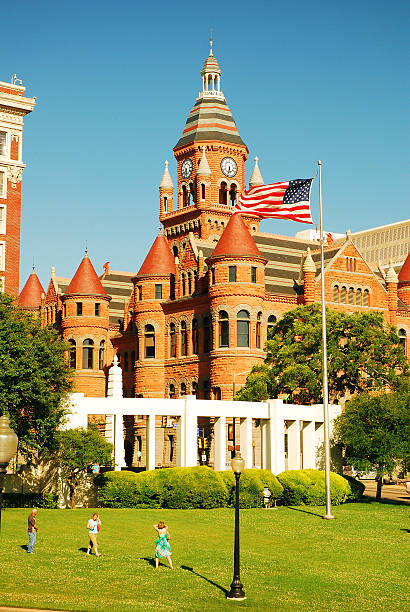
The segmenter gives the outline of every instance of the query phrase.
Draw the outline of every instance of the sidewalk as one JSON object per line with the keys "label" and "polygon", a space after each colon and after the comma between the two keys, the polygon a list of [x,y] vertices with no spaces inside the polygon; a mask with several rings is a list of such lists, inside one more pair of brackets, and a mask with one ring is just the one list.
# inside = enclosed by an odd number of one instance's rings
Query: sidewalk
{"label": "sidewalk", "polygon": [[[405,485],[395,484],[385,484],[382,488],[382,494],[381,502],[388,502],[392,503],[410,505],[410,495],[406,491]],[[364,494],[371,498],[375,499],[377,486],[376,482],[372,480],[364,480],[360,481],[365,485],[365,490]]]}

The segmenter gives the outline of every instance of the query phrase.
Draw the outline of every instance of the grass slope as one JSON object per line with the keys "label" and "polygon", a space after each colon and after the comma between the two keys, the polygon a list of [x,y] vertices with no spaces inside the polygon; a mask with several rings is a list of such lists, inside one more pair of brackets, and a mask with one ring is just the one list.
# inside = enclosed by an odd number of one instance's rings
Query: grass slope
{"label": "grass slope", "polygon": [[[0,539],[0,604],[65,610],[108,611],[144,610],[177,611],[214,611],[230,609],[302,611],[403,611],[409,609],[408,588],[408,507],[374,503],[347,504],[333,509],[337,520],[324,522],[320,517],[324,509],[282,507],[277,510],[241,510],[241,576],[248,599],[242,603],[225,601],[225,589],[229,588],[233,572],[233,510],[100,510],[103,528],[99,536],[99,547],[103,557],[88,556],[84,553],[88,540],[85,526],[91,510],[40,510],[37,519],[39,531],[34,555],[27,555],[23,547],[27,542],[26,526],[29,509],[8,509],[3,514],[3,527]],[[152,567],[154,532],[152,524],[160,519],[166,520],[172,537],[174,572],[164,565],[157,571]]]}

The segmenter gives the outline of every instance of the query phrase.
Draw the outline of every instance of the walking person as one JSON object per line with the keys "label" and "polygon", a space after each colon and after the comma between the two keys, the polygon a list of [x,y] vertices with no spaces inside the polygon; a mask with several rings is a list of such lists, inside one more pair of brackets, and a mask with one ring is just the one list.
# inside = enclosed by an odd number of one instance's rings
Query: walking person
{"label": "walking person", "polygon": [[27,550],[27,553],[32,554],[36,540],[36,537],[38,529],[36,522],[36,517],[38,510],[35,508],[33,508],[31,513],[28,517],[28,530],[29,542]]}
{"label": "walking person", "polygon": [[158,570],[159,564],[159,558],[167,558],[169,564],[172,570],[173,568],[174,570],[171,558],[171,548],[169,543],[170,537],[167,527],[163,521],[159,521],[158,524],[155,524],[154,527],[160,537],[155,541],[156,546],[155,549],[155,566]]}
{"label": "walking person", "polygon": [[99,517],[98,513],[94,513],[90,519],[89,519],[87,524],[87,528],[89,532],[89,538],[90,538],[87,550],[87,554],[90,555],[91,548],[94,548],[95,555],[98,557],[102,555],[98,552],[97,537],[98,533],[101,527],[101,521]]}

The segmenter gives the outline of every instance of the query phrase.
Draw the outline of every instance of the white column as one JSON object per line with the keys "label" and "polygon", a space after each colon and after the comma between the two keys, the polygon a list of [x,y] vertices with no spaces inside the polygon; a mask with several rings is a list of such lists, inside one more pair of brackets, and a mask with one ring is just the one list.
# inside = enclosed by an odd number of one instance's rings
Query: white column
{"label": "white column", "polygon": [[304,424],[302,432],[303,445],[303,449],[302,453],[303,463],[301,467],[304,469],[315,469],[316,465],[316,457],[315,434],[315,422],[311,421]]}
{"label": "white column", "polygon": [[197,466],[197,416],[195,404],[196,400],[196,396],[185,396],[184,418],[185,424],[185,466]]}
{"label": "white column", "polygon": [[269,423],[269,458],[268,467],[275,475],[285,470],[285,457],[284,434],[283,401],[281,400],[268,400],[270,418]]}
{"label": "white column", "polygon": [[215,451],[215,458],[214,469],[221,471],[226,470],[226,416],[222,416],[215,418],[214,429]]}
{"label": "white column", "polygon": [[300,470],[300,420],[295,420],[293,421],[288,421],[288,470]]}
{"label": "white column", "polygon": [[156,418],[155,414],[151,414],[147,417],[146,436],[146,470],[155,470],[155,432]]}
{"label": "white column", "polygon": [[245,462],[245,469],[252,469],[253,465],[252,438],[252,417],[240,418],[240,443],[241,453],[243,458]]}
{"label": "white column", "polygon": [[176,443],[176,465],[179,467],[185,467],[185,420],[184,416],[182,416],[177,418]]}
{"label": "white column", "polygon": [[323,470],[324,468],[324,422],[320,423],[315,423],[315,468]]}
{"label": "white column", "polygon": [[115,438],[114,451],[115,471],[120,471],[122,467],[126,467],[125,459],[124,444],[123,418],[122,413],[116,413],[115,416]]}

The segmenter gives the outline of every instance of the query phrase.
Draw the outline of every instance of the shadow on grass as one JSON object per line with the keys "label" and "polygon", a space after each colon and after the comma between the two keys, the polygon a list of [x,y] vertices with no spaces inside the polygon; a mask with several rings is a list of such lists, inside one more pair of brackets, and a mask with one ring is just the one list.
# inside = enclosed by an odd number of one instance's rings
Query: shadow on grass
{"label": "shadow on grass", "polygon": [[410,529],[405,528],[401,528],[400,530],[405,532],[410,533]]}
{"label": "shadow on grass", "polygon": [[399,497],[395,499],[384,498],[378,499],[365,493],[361,501],[369,503],[377,503],[395,505],[410,506],[410,498],[403,497]]}
{"label": "shadow on grass", "polygon": [[206,577],[202,575],[197,572],[191,567],[183,565],[180,565],[181,569],[188,571],[197,576],[201,578],[217,588],[223,592],[225,596],[227,596],[229,592],[228,590]]}
{"label": "shadow on grass", "polygon": [[315,512],[308,510],[303,509],[298,507],[288,506],[287,507],[288,509],[312,515],[322,519],[323,515],[323,513],[321,512]]}
{"label": "shadow on grass", "polygon": [[146,561],[149,565],[150,565],[155,568],[155,562],[154,558],[143,557],[139,559]]}
{"label": "shadow on grass", "polygon": [[86,553],[88,549],[85,547],[81,547],[77,550],[80,552]]}
{"label": "shadow on grass", "polygon": [[25,545],[21,545],[20,548],[26,551],[28,550],[28,546],[26,543]]}

